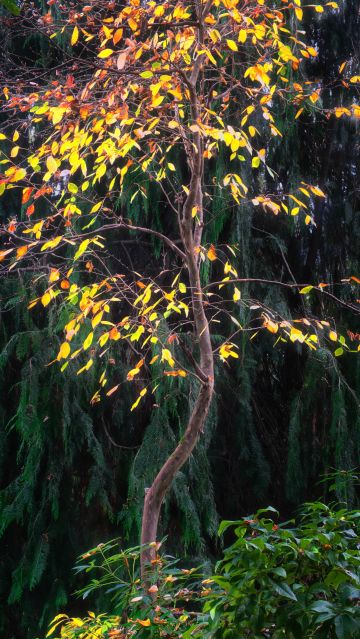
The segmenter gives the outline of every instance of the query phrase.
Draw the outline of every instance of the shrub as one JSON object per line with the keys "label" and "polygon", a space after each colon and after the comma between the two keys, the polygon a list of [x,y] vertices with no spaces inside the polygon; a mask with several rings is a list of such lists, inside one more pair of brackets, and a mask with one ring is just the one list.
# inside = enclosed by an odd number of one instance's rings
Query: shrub
{"label": "shrub", "polygon": [[86,618],[71,618],[64,614],[58,615],[54,620],[47,636],[56,635],[62,639],[126,639],[132,637],[143,639],[265,639],[354,639],[360,635],[360,555],[359,524],[360,512],[315,502],[304,505],[298,519],[282,524],[275,521],[276,511],[271,507],[260,510],[254,515],[236,522],[225,521],[220,525],[220,535],[231,528],[237,540],[224,551],[212,577],[206,577],[202,568],[182,569],[178,560],[158,554],[152,564],[151,583],[144,590],[139,577],[140,547],[119,551],[117,540],[102,544],[82,555],[76,569],[91,576],[90,582],[79,593],[85,599],[95,590],[104,590],[111,614],[96,614],[90,611]]}
{"label": "shrub", "polygon": [[276,513],[272,508],[258,511],[255,516],[236,522],[222,522],[219,533],[232,528],[237,540],[225,550],[222,560],[217,564],[214,582],[223,590],[206,603],[205,608],[209,613],[213,623],[212,632],[224,639],[247,637],[255,638],[271,637],[275,639],[282,637],[298,639],[345,639],[360,636],[360,585],[359,522],[360,512],[327,506],[319,502],[304,504],[298,520],[278,525],[270,515]]}

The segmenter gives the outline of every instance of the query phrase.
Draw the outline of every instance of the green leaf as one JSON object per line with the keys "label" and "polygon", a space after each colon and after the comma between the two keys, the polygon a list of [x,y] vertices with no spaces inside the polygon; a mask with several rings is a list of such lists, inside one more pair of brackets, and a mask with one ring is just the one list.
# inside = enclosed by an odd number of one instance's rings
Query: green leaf
{"label": "green leaf", "polygon": [[288,599],[295,601],[297,601],[297,598],[295,594],[290,587],[286,582],[282,582],[281,584],[275,583],[277,582],[272,582],[273,587],[276,592],[280,595]]}
{"label": "green leaf", "polygon": [[334,610],[333,605],[329,602],[325,600],[318,600],[310,606],[310,610],[321,613],[332,613]]}
{"label": "green leaf", "polygon": [[2,6],[6,9],[12,14],[16,16],[20,15],[20,9],[14,1],[15,0],[0,0],[0,6]]}
{"label": "green leaf", "polygon": [[277,567],[273,569],[273,573],[281,577],[286,578],[287,574],[284,568],[280,567]]}

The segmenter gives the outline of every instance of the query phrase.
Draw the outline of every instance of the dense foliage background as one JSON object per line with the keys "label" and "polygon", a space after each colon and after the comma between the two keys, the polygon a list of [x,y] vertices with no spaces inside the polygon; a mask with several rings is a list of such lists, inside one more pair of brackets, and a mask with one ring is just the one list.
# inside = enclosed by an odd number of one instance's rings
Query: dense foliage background
{"label": "dense foliage background", "polygon": [[[129,414],[129,398],[119,395],[93,407],[88,404],[96,371],[81,378],[47,365],[57,352],[56,319],[46,320],[41,310],[29,314],[26,303],[29,294],[27,274],[14,272],[0,283],[0,531],[0,632],[9,639],[33,637],[57,610],[63,608],[76,585],[70,574],[76,556],[88,547],[120,534],[125,544],[137,542],[144,489],[175,443],[188,402],[187,380],[176,394],[169,378],[158,406],[148,401],[139,412]],[[320,475],[334,468],[347,470],[357,465],[360,451],[360,411],[356,393],[360,386],[360,360],[347,354],[337,360],[324,348],[310,354],[297,344],[274,348],[271,337],[262,336],[250,341],[244,335],[240,359],[222,372],[216,388],[217,397],[211,413],[208,428],[190,463],[178,476],[166,504],[164,527],[171,532],[172,551],[181,550],[191,556],[217,556],[218,549],[215,534],[220,518],[236,518],[271,502],[286,516],[302,501],[316,496],[325,489],[317,484]],[[239,271],[243,276],[332,283],[357,273],[360,238],[360,179],[358,123],[346,118],[327,120],[314,109],[294,122],[293,113],[279,112],[277,126],[288,134],[268,148],[283,185],[290,185],[300,178],[321,186],[329,196],[316,204],[316,229],[308,229],[293,219],[272,217],[251,207],[236,208],[228,202],[214,200],[212,222],[206,230],[206,241],[240,244]],[[307,17],[308,40],[318,47],[321,55],[307,66],[308,77],[330,87],[321,95],[326,108],[355,99],[350,92],[340,93],[330,88],[342,62],[347,61],[350,69],[359,68],[358,36],[360,27],[359,1],[354,0],[343,1],[341,11]],[[0,6],[0,26],[2,35],[1,72],[5,77],[21,67],[51,67],[59,63],[59,53],[46,38],[35,35],[22,36],[21,23]],[[249,286],[248,294],[282,310],[284,317],[301,311],[299,304],[304,303],[308,315],[318,312],[350,331],[349,339],[356,343],[360,338],[352,316],[340,305],[325,306],[319,297],[303,299],[279,287]],[[168,258],[156,243],[140,243],[121,237],[113,240],[113,251],[119,259],[131,260],[138,270],[150,262],[158,270]],[[23,215],[9,195],[0,201],[0,223]],[[154,191],[146,211],[132,211],[132,215],[146,215],[160,224],[159,212],[165,205]],[[350,504],[355,505],[357,497],[351,483],[346,485]],[[209,180],[215,177],[223,159],[218,157]],[[127,352],[122,366],[127,369],[132,355]],[[348,292],[341,287],[334,289],[340,297]],[[268,180],[260,171],[259,180]],[[67,55],[64,41],[62,56]]]}

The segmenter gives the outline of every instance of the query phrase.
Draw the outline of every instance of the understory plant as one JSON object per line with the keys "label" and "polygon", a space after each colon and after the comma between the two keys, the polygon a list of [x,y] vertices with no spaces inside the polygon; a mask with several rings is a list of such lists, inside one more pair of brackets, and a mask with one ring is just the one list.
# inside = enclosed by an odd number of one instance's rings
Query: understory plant
{"label": "understory plant", "polygon": [[106,595],[108,613],[100,614],[89,612],[86,618],[76,618],[61,614],[55,618],[47,636],[60,639],[92,639],[96,637],[107,639],[124,639],[137,636],[141,639],[179,638],[252,639],[270,638],[311,639],[355,639],[360,634],[360,511],[318,501],[304,504],[296,519],[278,524],[278,513],[271,507],[258,510],[255,514],[237,521],[223,521],[218,535],[231,534],[236,538],[225,550],[212,575],[206,575],[203,567],[183,568],[181,561],[160,554],[160,543],[156,546],[150,585],[144,586],[139,577],[141,547],[120,551],[116,540],[100,545],[81,556],[75,570],[90,576],[90,582],[77,593],[86,599],[93,591],[102,589]]}

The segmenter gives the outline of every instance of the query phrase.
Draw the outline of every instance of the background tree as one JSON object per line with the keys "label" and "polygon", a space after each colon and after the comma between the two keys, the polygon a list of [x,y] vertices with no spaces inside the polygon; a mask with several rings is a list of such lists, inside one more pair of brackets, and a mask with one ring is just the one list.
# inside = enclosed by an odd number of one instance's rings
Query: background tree
{"label": "background tree", "polygon": [[[224,276],[223,275],[220,270],[221,269],[222,271],[223,267],[224,266],[220,266],[221,260],[222,260],[224,264],[225,262],[224,267],[228,261],[226,256],[219,252],[220,250],[221,249],[217,249],[215,255],[216,257],[217,255],[217,260],[212,260],[214,261],[214,265],[213,265],[215,269],[218,268],[218,272],[222,274],[219,275],[220,279]],[[90,199],[92,200],[90,205],[89,203],[89,208],[91,205],[95,206],[99,201],[103,202],[103,207],[106,207],[106,201],[101,198],[100,200],[98,194],[92,194]],[[77,236],[80,235],[79,230],[75,228],[75,233],[72,233],[71,238],[72,241],[77,241],[80,245],[83,240],[84,239]],[[269,206],[266,206],[268,214],[269,212],[269,207],[270,205],[270,210],[272,205],[276,206],[277,204],[278,206],[280,201],[281,203],[281,198],[277,199],[274,198],[273,200],[271,199],[267,202],[265,203]],[[251,303],[247,303],[246,298],[244,302],[244,293],[243,295],[243,299],[240,303],[239,305],[243,313],[246,313],[250,304]],[[168,284],[162,285],[164,290],[166,293],[171,295],[173,289],[169,285],[173,280],[173,276],[171,276],[171,282],[168,278],[167,280]],[[223,197],[224,193],[224,189],[221,190],[221,192],[219,188],[220,193],[217,193],[216,196],[217,201],[220,202],[220,206],[224,206],[224,201]],[[142,78],[142,83],[147,89],[149,85],[154,83],[152,78]],[[205,258],[205,254],[210,250],[210,256],[213,257],[215,256],[211,250],[211,244],[208,243],[205,250],[200,252],[202,253],[202,254]],[[177,327],[176,323],[174,321],[171,326],[172,332],[173,333],[180,332],[184,330],[179,328],[181,327]],[[125,223],[122,220],[120,223],[118,219],[116,219],[117,228],[120,228],[121,225],[124,230],[125,230],[126,226],[128,226],[127,220]],[[228,46],[227,42],[225,45],[225,39],[223,44],[222,42],[221,45],[221,55],[223,55],[223,52],[228,50]],[[132,318],[134,322],[137,322],[136,327],[136,331],[140,327],[141,329],[141,321],[139,325],[138,321],[138,317],[134,314]],[[126,64],[130,65],[131,61],[131,57],[130,57],[133,53],[133,51],[130,51],[127,55],[126,60]],[[43,120],[48,118],[48,113],[42,114],[37,113],[35,117],[39,117],[43,116]],[[170,144],[172,140],[171,136],[174,135],[167,132],[168,139],[166,140],[166,144]],[[266,304],[265,307],[261,307],[262,301],[260,300],[260,307],[262,312],[268,313],[268,309]],[[208,64],[207,62],[207,66],[206,70],[209,74],[214,72],[210,67],[210,60]],[[73,116],[72,112],[69,112],[69,114],[63,114],[65,121],[66,121],[68,117],[69,119]],[[73,23],[70,29],[70,33],[73,34],[75,30],[75,36],[72,37],[76,38],[77,33],[74,28],[74,27]],[[39,244],[37,247],[31,247],[31,249],[34,255],[35,255],[36,250],[42,246],[44,246]],[[135,300],[138,295],[138,294],[133,291],[127,291],[132,294],[132,299]],[[185,370],[186,365],[185,360],[186,362],[185,357],[180,363],[185,367],[181,369],[180,368],[176,370]],[[51,287],[50,286],[49,291],[44,291],[45,296],[47,292],[51,295],[50,291],[57,290],[55,287]],[[125,216],[130,218],[131,216],[131,212],[129,211],[122,215],[123,219]],[[45,240],[47,240],[49,235],[51,238],[51,230],[49,227],[47,230],[47,234]],[[241,99],[246,99],[247,102],[248,98],[248,97],[240,95],[238,99],[241,105]],[[141,277],[137,281],[141,282],[147,286],[148,286],[148,281],[146,280],[142,281]],[[32,203],[25,202],[24,201],[25,210],[32,205],[30,204]],[[252,43],[250,41],[250,37],[246,45],[250,48],[251,51],[252,47]],[[170,167],[166,170],[168,170],[168,176],[171,176],[173,172],[171,167]],[[94,269],[88,276],[91,281],[91,277],[95,277]],[[50,187],[52,187],[53,177],[57,175],[56,174],[55,172],[51,177],[50,183]],[[281,319],[279,318],[274,318],[270,320],[274,323],[278,324],[278,319]],[[268,323],[268,327],[273,330],[276,330],[274,325]],[[259,24],[263,19],[263,17],[261,11],[259,14]],[[237,112],[234,106],[234,112],[232,115],[235,121]],[[229,59],[235,57],[232,53],[230,53],[231,49],[229,49],[229,54],[228,52]],[[259,300],[257,299],[256,301],[252,300],[252,305],[254,306],[258,304]],[[135,367],[130,370],[136,370],[137,366],[136,367],[137,362],[136,358],[133,365]],[[55,261],[53,268],[59,270],[58,267],[58,263]],[[170,120],[170,116],[166,115],[166,120],[164,120],[167,124]],[[190,339],[188,344],[185,343],[185,347],[186,346],[188,350],[191,344]],[[62,255],[60,252],[59,256],[59,260],[64,259],[63,253]],[[137,262],[136,265],[137,270],[142,272],[142,269],[139,267]],[[256,195],[259,191],[259,190],[255,188],[254,193],[251,195]],[[145,370],[144,365],[141,367],[141,373],[143,376],[143,371]],[[86,55],[90,56],[91,55],[91,51],[86,54],[84,52],[83,54],[86,58]],[[167,345],[163,345],[166,347],[162,350],[171,350],[171,352],[174,347],[170,349],[165,346]],[[57,133],[60,133],[60,125],[64,126],[63,122],[58,123],[59,125],[59,132]],[[134,189],[134,193],[136,191],[139,185],[140,180]],[[171,229],[172,233],[169,238],[172,238],[176,236],[173,234],[173,230]],[[27,260],[30,259],[30,254],[28,254],[25,256]],[[134,207],[134,203],[137,200],[133,200],[133,201],[130,208]],[[44,297],[43,302],[47,302],[48,298],[49,297]],[[110,216],[110,215],[109,211],[105,211],[105,215]],[[234,265],[230,264],[230,267],[234,269],[237,264]],[[155,140],[155,136],[151,141],[150,135],[148,139],[152,142]],[[163,281],[167,281],[165,280],[167,274],[163,275]],[[280,110],[281,106],[281,101],[279,101],[278,109],[279,108]],[[79,47],[80,45],[77,41],[74,45]],[[171,318],[166,318],[164,319],[169,320],[169,323],[172,322]],[[170,368],[167,372],[174,372],[174,370]],[[56,106],[54,107],[55,102],[53,102],[51,108],[56,108]],[[181,164],[181,157],[180,155],[179,162],[179,167]],[[68,80],[69,84],[72,84],[72,79]],[[194,131],[191,131],[191,134],[195,134],[198,132]],[[180,296],[181,290],[175,294]],[[244,204],[248,205],[248,203],[249,197]],[[58,281],[64,281],[65,282],[67,278],[65,278],[60,280]],[[117,71],[121,71],[121,69],[119,70],[119,69],[113,73],[117,75]],[[99,90],[98,96],[101,96],[101,90]],[[210,313],[211,313],[211,309],[209,304],[208,308]],[[259,98],[264,97],[260,92]],[[264,321],[264,318],[262,318],[259,325]],[[242,70],[243,71],[248,67],[244,66]],[[209,263],[210,262],[205,261],[204,263],[205,265]],[[190,335],[186,335],[185,338],[188,339]],[[215,50],[215,44],[211,45]],[[187,279],[185,285],[189,285]],[[133,377],[135,376],[137,380],[139,373]],[[110,61],[113,56],[109,55]],[[164,267],[165,265],[168,269],[168,264],[165,263]],[[232,171],[229,171],[231,170],[227,171],[226,175]],[[269,187],[269,191],[267,192],[271,192],[271,187]],[[226,333],[223,328],[221,332]],[[72,273],[70,277],[74,278],[73,274]],[[228,341],[225,341],[225,345],[228,344]],[[45,150],[45,155],[49,154]],[[138,159],[134,155],[134,160]],[[78,195],[77,193],[73,193],[72,195]],[[166,302],[171,302],[171,300],[166,300]],[[78,182],[77,178],[73,181]],[[188,183],[186,180],[185,185],[185,187]],[[67,204],[72,204],[72,202],[68,202]],[[221,341],[218,341],[219,345],[221,344]],[[255,55],[253,51],[251,55]],[[118,54],[117,59],[121,56],[119,55]],[[313,94],[313,99],[314,101],[315,97]],[[166,183],[166,187],[168,187],[168,183]],[[260,202],[260,204],[264,204],[264,202]],[[196,214],[194,217],[195,221],[196,219]],[[162,220],[164,221],[166,226],[166,220]],[[236,293],[236,291],[232,291],[232,293]],[[257,309],[253,309],[251,310],[257,311]],[[236,353],[236,349],[232,352]],[[147,380],[145,375],[145,377],[145,383]],[[51,157],[55,157],[51,154],[50,153]],[[25,198],[26,199],[27,194],[28,192],[27,191]],[[36,214],[32,213],[31,213],[32,216]],[[95,221],[94,225],[98,224]],[[19,257],[21,256],[21,252],[20,251]],[[233,261],[232,257],[231,259],[230,257],[231,262]],[[31,264],[31,261],[26,264]],[[181,357],[181,354],[179,354],[178,357]],[[124,56],[122,56],[122,61],[124,58]],[[265,165],[264,166],[264,170],[266,170]],[[126,176],[125,175],[124,180],[126,180]],[[69,183],[73,185],[73,182],[71,182]],[[128,195],[129,200],[130,199],[130,195]],[[52,203],[50,199],[50,201],[50,206]],[[187,286],[188,291],[189,290],[189,286]],[[43,298],[43,294],[42,293],[41,298]],[[185,304],[187,303],[185,297]],[[158,305],[161,307],[162,303]],[[172,353],[172,357],[174,355],[173,351]],[[190,368],[189,364],[187,363],[188,367]],[[248,135],[249,138],[251,138],[251,134],[250,136]],[[239,47],[241,46],[239,45],[235,45]],[[103,72],[106,69],[102,69]],[[255,173],[256,169],[255,167],[254,171]],[[189,178],[189,175],[187,175],[187,178]],[[124,192],[122,197],[124,198]],[[110,226],[108,230],[111,230]],[[266,274],[264,278],[265,280],[266,278]],[[169,286],[166,289],[165,286]],[[121,294],[118,292],[117,290],[117,294]],[[116,332],[114,336],[117,336]],[[260,112],[260,117],[261,115],[261,110]],[[170,375],[170,381],[171,379],[172,375],[171,377]],[[263,90],[266,92],[266,89]],[[172,225],[172,222],[169,223]],[[58,244],[61,246],[61,243]],[[124,260],[124,257],[121,258]],[[140,300],[139,304],[142,301]],[[255,84],[254,82],[255,86],[258,86]],[[62,167],[58,167],[59,169]],[[239,176],[240,178],[241,180],[241,176]],[[271,181],[270,179],[270,183],[271,185]],[[125,193],[125,189],[124,187],[124,191]],[[256,199],[255,197],[252,199]],[[168,259],[167,257],[164,259]],[[98,266],[97,264],[97,268],[99,268]],[[175,274],[174,272],[174,276],[175,278]],[[285,328],[287,327],[283,327],[281,328]],[[221,338],[219,334],[220,340]],[[136,72],[139,72],[139,68],[138,71]],[[62,177],[66,177],[66,174],[65,176]],[[218,46],[220,46],[219,43]],[[110,71],[107,72],[110,73]],[[241,93],[240,90],[239,93]],[[156,109],[156,107],[153,108]],[[53,113],[53,111],[50,112]],[[257,164],[257,162],[254,163]],[[322,184],[322,182],[319,183]],[[84,224],[83,221],[82,224]],[[229,266],[226,267],[229,268]],[[56,277],[56,275],[53,276]],[[134,342],[131,343],[134,344]],[[77,80],[77,75],[76,78]],[[101,81],[103,80],[102,78]],[[311,105],[311,100],[310,103]],[[245,109],[245,104],[244,107]],[[255,119],[255,114],[254,117]],[[217,140],[216,143],[217,145]],[[89,154],[90,156],[90,151]],[[131,166],[130,169],[131,171]],[[129,168],[128,171],[129,173]],[[236,184],[236,179],[235,182]],[[236,207],[236,202],[235,205]],[[77,233],[78,235],[75,234]],[[141,288],[140,291],[141,293]],[[84,337],[86,336],[85,334]],[[185,352],[186,354],[186,349]],[[162,356],[162,351],[161,354]]]}

